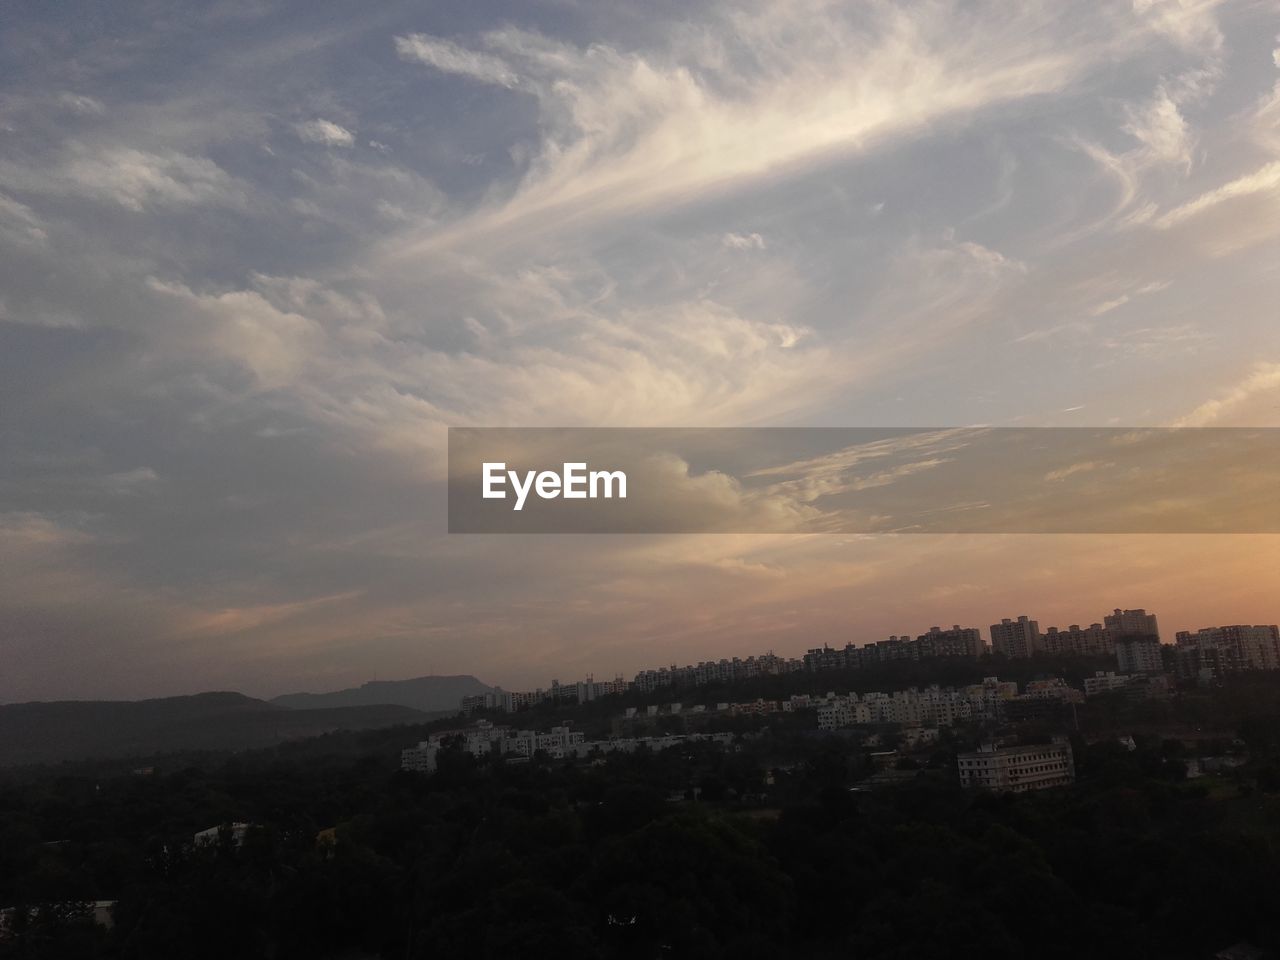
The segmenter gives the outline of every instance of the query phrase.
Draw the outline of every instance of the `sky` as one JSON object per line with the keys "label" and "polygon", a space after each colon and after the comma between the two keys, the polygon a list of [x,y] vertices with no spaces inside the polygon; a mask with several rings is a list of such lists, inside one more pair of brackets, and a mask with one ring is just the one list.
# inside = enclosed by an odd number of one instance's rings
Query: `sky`
{"label": "sky", "polygon": [[773,649],[780,654],[1028,613],[1045,625],[1089,624],[1117,606],[1154,609],[1164,630],[1280,620],[1280,537],[1272,535],[448,535],[445,527],[447,426],[1280,426],[1280,19],[1273,2],[764,2],[387,4],[215,2],[11,4],[0,42],[0,700],[145,697],[227,688],[264,696],[434,673],[470,673],[512,689]]}

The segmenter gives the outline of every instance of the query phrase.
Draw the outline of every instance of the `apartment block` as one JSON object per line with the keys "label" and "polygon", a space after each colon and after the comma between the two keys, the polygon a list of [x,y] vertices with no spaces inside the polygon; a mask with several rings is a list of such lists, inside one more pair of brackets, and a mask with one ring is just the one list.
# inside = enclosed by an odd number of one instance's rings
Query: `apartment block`
{"label": "apartment block", "polygon": [[1147,613],[1144,609],[1124,610],[1116,608],[1113,613],[1104,617],[1104,624],[1116,640],[1124,637],[1141,636],[1159,638],[1159,630],[1156,615]]}
{"label": "apartment block", "polygon": [[999,624],[993,624],[990,629],[993,652],[1011,658],[1028,658],[1039,652],[1042,648],[1038,622],[1023,615],[1014,620],[1005,617]]}
{"label": "apartment block", "polygon": [[1042,636],[1042,645],[1045,652],[1056,655],[1071,656],[1109,656],[1114,654],[1114,639],[1111,630],[1098,623],[1093,623],[1087,629],[1074,624],[1063,631],[1051,626]]}
{"label": "apartment block", "polygon": [[1213,669],[1216,675],[1242,670],[1265,670],[1280,669],[1280,628],[1276,625],[1232,625],[1202,628],[1195,632],[1181,631],[1175,636],[1179,659],[1198,660],[1197,669]]}
{"label": "apartment block", "polygon": [[933,625],[927,633],[918,636],[915,641],[919,652],[919,659],[927,659],[937,657],[964,657],[979,658],[987,651],[979,628],[962,627],[957,624],[945,630]]}
{"label": "apartment block", "polygon": [[1154,636],[1130,635],[1119,637],[1114,645],[1118,671],[1122,673],[1137,674],[1160,674],[1164,670],[1161,644]]}
{"label": "apartment block", "polygon": [[1075,781],[1075,770],[1071,746],[1065,738],[1055,738],[1051,744],[998,747],[990,744],[984,745],[976,752],[959,754],[957,758],[959,777],[963,788],[1018,793],[1067,785]]}

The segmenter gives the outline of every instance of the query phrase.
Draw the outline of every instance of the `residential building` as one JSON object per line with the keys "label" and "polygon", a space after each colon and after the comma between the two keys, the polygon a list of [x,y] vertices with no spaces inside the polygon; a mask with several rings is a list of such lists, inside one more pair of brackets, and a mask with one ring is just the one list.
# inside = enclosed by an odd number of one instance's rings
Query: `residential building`
{"label": "residential building", "polygon": [[1067,703],[1082,702],[1084,698],[1083,693],[1078,689],[1071,686],[1062,678],[1051,678],[1031,681],[1025,685],[1024,691],[1019,699],[1037,700],[1055,700]]}
{"label": "residential building", "polygon": [[1114,639],[1110,630],[1099,623],[1094,623],[1085,629],[1073,624],[1064,631],[1052,626],[1041,636],[1044,652],[1056,655],[1071,656],[1108,656],[1114,654]]}
{"label": "residential building", "polygon": [[993,624],[990,628],[993,652],[1011,658],[1028,658],[1041,651],[1041,640],[1038,622],[1023,615],[1014,620],[1005,617],[999,624]]}
{"label": "residential building", "polygon": [[1017,793],[1066,785],[1075,781],[1075,772],[1071,746],[1065,738],[1056,738],[1049,744],[998,747],[990,744],[983,745],[977,752],[959,754],[957,759],[960,781],[963,788]]}
{"label": "residential building", "polygon": [[1137,674],[1160,674],[1164,670],[1161,644],[1155,636],[1129,635],[1120,637],[1116,640],[1115,651],[1118,671],[1122,673]]}
{"label": "residential building", "polygon": [[916,644],[919,651],[918,659],[928,659],[938,657],[981,657],[987,650],[979,629],[972,627],[962,627],[957,624],[945,631],[934,625],[928,632],[917,637]]}
{"label": "residential building", "polygon": [[416,746],[402,750],[400,768],[404,770],[422,773],[434,773],[437,768],[437,757],[440,750],[440,744],[430,740],[419,742]]}
{"label": "residential building", "polygon": [[842,670],[861,666],[861,649],[850,643],[841,648],[833,648],[824,644],[822,648],[814,648],[807,651],[803,658],[804,669],[811,672],[833,670]]}
{"label": "residential building", "polygon": [[1116,640],[1126,637],[1139,636],[1159,638],[1157,618],[1154,614],[1147,614],[1144,609],[1124,610],[1116,608],[1113,613],[1104,617],[1104,623]]}
{"label": "residential building", "polygon": [[1132,675],[1118,674],[1113,671],[1096,671],[1094,676],[1084,679],[1085,697],[1092,697],[1108,693],[1124,690],[1133,680]]}
{"label": "residential building", "polygon": [[[1175,636],[1179,653],[1189,648],[1198,649],[1201,660],[1213,660],[1208,666],[1216,669],[1218,674],[1244,669],[1255,670],[1280,669],[1280,628],[1276,625],[1231,625],[1202,628],[1195,632],[1181,631]],[[1213,656],[1204,656],[1208,650],[1214,651]]]}
{"label": "residential building", "polygon": [[818,728],[823,731],[867,724],[925,725],[931,727],[944,727],[968,721],[1000,718],[1004,705],[1017,697],[1017,684],[1012,682],[1001,682],[992,676],[982,683],[960,689],[935,685],[923,689],[911,688],[890,693],[869,692],[860,696],[855,693],[839,696],[832,694],[818,704]]}

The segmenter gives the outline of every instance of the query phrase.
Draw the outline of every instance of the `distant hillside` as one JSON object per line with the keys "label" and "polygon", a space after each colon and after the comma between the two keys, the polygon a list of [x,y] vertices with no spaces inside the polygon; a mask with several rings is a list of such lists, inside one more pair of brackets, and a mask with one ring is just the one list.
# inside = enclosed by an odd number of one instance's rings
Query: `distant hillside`
{"label": "distant hillside", "polygon": [[299,709],[384,705],[397,705],[428,712],[456,710],[462,697],[488,692],[494,689],[470,675],[454,676],[429,676],[397,681],[370,681],[359,687],[319,694],[305,693],[288,694],[274,698],[270,703],[280,706]]}
{"label": "distant hillside", "polygon": [[413,709],[392,705],[293,710],[235,693],[216,692],[189,696],[137,701],[61,701],[0,705],[0,766],[120,757],[145,757],[170,751],[243,749],[268,746],[288,740],[319,735],[340,729],[357,730],[420,722],[430,718]]}

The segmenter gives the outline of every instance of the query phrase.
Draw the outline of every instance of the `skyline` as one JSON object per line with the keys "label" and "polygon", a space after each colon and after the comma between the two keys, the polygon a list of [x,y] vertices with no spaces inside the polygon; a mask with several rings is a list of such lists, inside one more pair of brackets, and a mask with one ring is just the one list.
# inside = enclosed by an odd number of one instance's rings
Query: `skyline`
{"label": "skyline", "polygon": [[[788,661],[797,662],[805,659],[804,654],[825,648],[840,650],[847,644],[860,648],[874,646],[878,643],[894,639],[911,641],[928,637],[931,631],[976,630],[985,654],[997,653],[993,646],[992,629],[1000,624],[978,625],[974,622],[947,625],[940,621],[927,627],[897,635],[882,636],[878,639],[848,639],[848,635],[824,639],[818,647],[808,647],[795,651],[770,649],[755,652],[735,651],[722,659],[742,660],[776,656]],[[723,658],[710,659],[696,657],[685,663],[649,663],[631,671],[590,671],[583,675],[566,678],[554,677],[547,681],[545,687],[540,683],[524,688],[531,691],[546,691],[558,683],[565,683],[571,686],[582,681],[613,682],[602,678],[614,677],[630,683],[642,674],[674,668],[688,669],[706,662],[715,662]],[[1015,622],[1025,617],[1036,624],[1042,640],[1050,635],[1050,631],[1102,626],[1103,620],[1110,619],[1111,614],[1104,613],[1098,620],[1083,622],[1042,623],[1038,615],[1031,613],[1019,613],[1002,619],[1004,623]],[[1193,635],[1203,629],[1214,629],[1229,625],[1227,619],[1211,625],[1206,624],[1172,630],[1163,629],[1158,638],[1162,646],[1175,647],[1167,638],[1184,630]],[[266,699],[294,694],[325,694],[339,691],[329,690],[298,690],[290,689],[266,693],[259,691],[257,696]],[[1116,608],[1112,611],[1117,616],[1122,612],[1158,618],[1159,613],[1143,608]],[[403,677],[370,677],[355,687],[366,683],[406,681],[420,678],[407,676]],[[488,678],[476,677],[494,689],[512,692],[510,688],[498,683],[490,683]],[[156,694],[158,698],[208,692],[209,691],[189,691]],[[1080,654],[1065,653],[1048,655],[1072,658]],[[942,655],[945,660],[953,655]],[[1042,648],[1037,654],[1046,654]],[[1020,659],[1016,654],[1013,659]]]}
{"label": "skyline", "polygon": [[1280,535],[447,535],[444,458],[447,426],[1251,426],[1280,427],[1280,22],[1262,3],[1143,0],[1066,9],[1046,2],[841,5],[816,1],[646,6],[565,0],[450,10],[394,2],[355,20],[347,5],[222,0],[213,4],[28,7],[8,18],[0,53],[0,701],[154,696],[224,688],[265,695],[351,686],[375,677],[470,673],[512,689],[545,678],[622,670],[898,632],[907,623],[989,623],[981,610],[1037,611],[1041,623],[1080,623],[1079,609],[1138,605],[1158,612],[1167,635],[1216,623],[1275,623],[1280,584]]}

